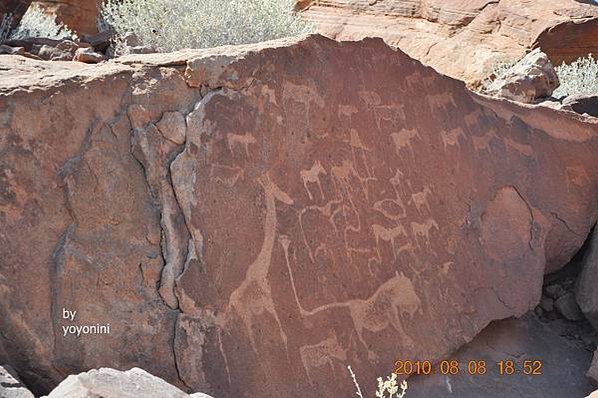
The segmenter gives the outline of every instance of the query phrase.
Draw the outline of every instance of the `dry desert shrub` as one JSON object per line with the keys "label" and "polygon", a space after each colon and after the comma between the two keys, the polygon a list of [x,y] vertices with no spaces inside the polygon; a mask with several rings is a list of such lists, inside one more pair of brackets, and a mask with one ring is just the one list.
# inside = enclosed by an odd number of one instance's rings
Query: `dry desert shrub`
{"label": "dry desert shrub", "polygon": [[561,84],[552,95],[558,98],[576,94],[598,94],[598,61],[590,54],[586,58],[582,57],[568,65],[564,63],[562,65],[555,68]]}
{"label": "dry desert shrub", "polygon": [[294,10],[295,0],[106,0],[102,10],[102,19],[112,27],[121,38],[133,33],[142,44],[162,52],[173,51],[184,48],[206,48],[229,44],[241,44],[252,43],[306,33],[312,30],[311,25],[299,17]]}
{"label": "dry desert shrub", "polygon": [[493,81],[501,79],[517,64],[519,60],[507,59],[506,58],[495,62],[491,67],[491,72],[487,78],[482,81],[481,91],[487,91],[491,85]]}
{"label": "dry desert shrub", "polygon": [[11,30],[12,14],[6,14],[0,21],[0,44],[4,42],[8,37],[10,33]]}
{"label": "dry desert shrub", "polygon": [[8,38],[13,39],[38,38],[63,39],[72,39],[77,36],[72,31],[62,24],[57,24],[54,18],[46,14],[37,6],[31,6],[24,15],[18,27],[9,34],[7,33]]}

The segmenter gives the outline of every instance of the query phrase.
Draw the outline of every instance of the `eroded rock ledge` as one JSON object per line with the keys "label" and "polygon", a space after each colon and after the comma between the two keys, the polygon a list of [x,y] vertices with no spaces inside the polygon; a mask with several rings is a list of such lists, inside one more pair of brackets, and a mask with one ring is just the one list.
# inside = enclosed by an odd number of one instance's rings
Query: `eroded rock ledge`
{"label": "eroded rock ledge", "polygon": [[563,62],[569,63],[592,52],[598,45],[598,7],[590,2],[574,0],[537,1],[517,0],[477,0],[473,1],[443,0],[298,0],[298,8],[304,9],[304,16],[315,23],[321,33],[340,40],[353,40],[371,36],[382,37],[389,43],[399,47],[412,57],[432,66],[442,73],[465,81],[476,86],[493,72],[493,68],[502,62],[518,60],[530,49],[539,47],[547,54],[554,65],[559,65]]}
{"label": "eroded rock ledge", "polygon": [[[353,387],[347,379],[346,365],[350,363],[364,381],[389,372],[396,358],[438,359],[470,340],[492,320],[521,315],[539,303],[543,274],[563,266],[581,246],[597,218],[598,172],[598,120],[542,107],[528,107],[481,97],[466,90],[464,84],[441,75],[376,39],[342,43],[314,35],[304,40],[158,55],[133,56],[97,66],[38,63],[11,56],[0,59],[1,64],[21,66],[19,80],[4,72],[0,80],[0,359],[13,365],[26,382],[45,392],[69,374],[103,366],[121,368],[140,367],[184,389],[220,396],[350,396]],[[62,336],[62,308],[79,311],[75,323],[111,323],[111,335]]]}

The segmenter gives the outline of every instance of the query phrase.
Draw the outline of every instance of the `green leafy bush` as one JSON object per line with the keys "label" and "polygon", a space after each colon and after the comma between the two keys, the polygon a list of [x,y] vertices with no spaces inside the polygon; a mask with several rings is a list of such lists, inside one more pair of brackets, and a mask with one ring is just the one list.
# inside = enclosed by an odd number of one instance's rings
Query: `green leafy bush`
{"label": "green leafy bush", "polygon": [[554,97],[558,98],[576,94],[598,94],[598,62],[591,54],[586,58],[580,58],[568,65],[564,63],[562,65],[555,68],[560,81],[560,85],[553,94]]}
{"label": "green leafy bush", "polygon": [[18,27],[10,33],[9,38],[13,39],[36,38],[65,39],[72,39],[77,36],[68,28],[61,24],[57,24],[53,18],[45,13],[37,6],[31,6],[24,15]]}
{"label": "green leafy bush", "polygon": [[300,18],[294,11],[295,0],[106,0],[101,13],[104,21],[112,27],[121,38],[130,33],[135,34],[142,44],[163,52],[173,51],[184,48],[205,48],[228,44],[241,44],[257,42],[305,33],[311,31],[311,25]]}

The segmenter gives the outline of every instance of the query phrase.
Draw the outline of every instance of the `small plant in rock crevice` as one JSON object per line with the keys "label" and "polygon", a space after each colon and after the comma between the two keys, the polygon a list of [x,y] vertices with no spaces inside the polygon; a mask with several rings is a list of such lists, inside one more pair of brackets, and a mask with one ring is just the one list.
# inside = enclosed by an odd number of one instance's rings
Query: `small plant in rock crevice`
{"label": "small plant in rock crevice", "polygon": [[173,51],[184,48],[207,48],[223,45],[252,43],[306,33],[312,30],[312,25],[299,17],[294,10],[295,0],[116,0],[106,0],[101,11],[102,19],[113,28],[118,36],[124,37],[132,33],[137,37],[143,46],[147,46],[162,52]]}
{"label": "small plant in rock crevice", "polygon": [[[404,398],[408,387],[407,383],[404,379],[399,386],[397,382],[397,375],[393,372],[390,377],[389,375],[385,381],[382,377],[377,378],[378,386],[376,393],[376,398]],[[356,388],[356,395],[360,398],[364,398],[361,388],[351,367],[352,366],[347,366],[348,369],[354,384]]]}

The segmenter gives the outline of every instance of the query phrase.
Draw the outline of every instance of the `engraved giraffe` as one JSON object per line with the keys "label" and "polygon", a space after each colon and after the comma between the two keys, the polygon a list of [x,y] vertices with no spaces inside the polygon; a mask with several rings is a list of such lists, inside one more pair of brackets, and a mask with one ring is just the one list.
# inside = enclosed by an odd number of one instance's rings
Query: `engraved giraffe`
{"label": "engraved giraffe", "polygon": [[[267,312],[274,318],[278,325],[281,338],[288,352],[288,341],[275,307],[272,297],[268,275],[270,269],[272,253],[276,239],[277,221],[276,200],[288,205],[295,203],[290,197],[272,182],[267,174],[257,179],[264,192],[266,208],[264,224],[264,239],[261,250],[253,263],[248,266],[244,279],[240,286],[231,293],[225,314],[225,323],[234,321],[234,314],[242,321],[248,334],[253,350],[259,355],[255,339],[255,325],[254,316]],[[226,326],[221,329],[226,331]]]}

